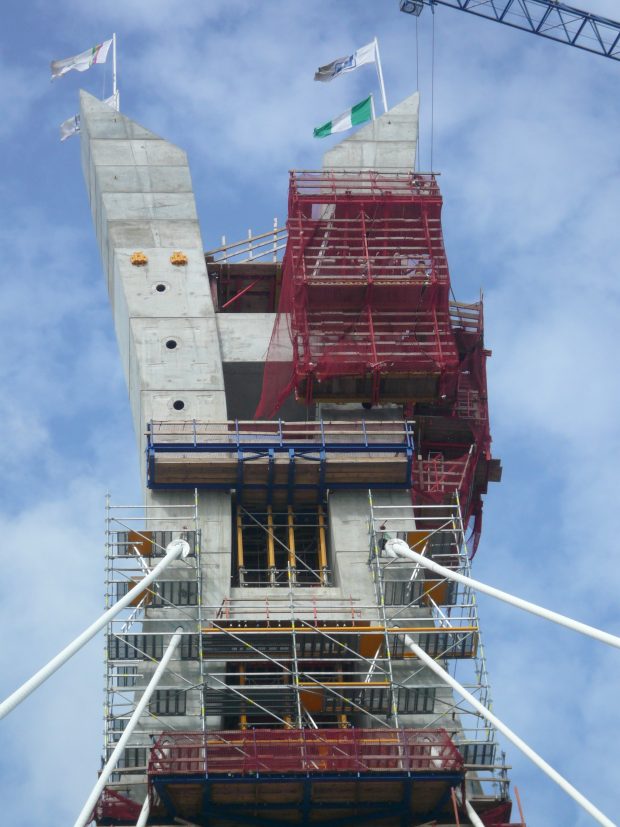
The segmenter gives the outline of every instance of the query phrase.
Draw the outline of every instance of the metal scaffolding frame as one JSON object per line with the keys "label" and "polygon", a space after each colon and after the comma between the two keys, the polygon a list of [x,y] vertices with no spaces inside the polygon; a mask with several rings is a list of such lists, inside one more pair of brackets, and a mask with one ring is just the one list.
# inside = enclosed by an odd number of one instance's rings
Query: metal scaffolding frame
{"label": "metal scaffolding frame", "polygon": [[[109,607],[141,580],[164,554],[167,543],[180,537],[189,543],[190,552],[187,558],[170,566],[163,578],[157,581],[107,624],[105,643],[104,736],[104,761],[111,755],[151,675],[179,624],[193,631],[183,635],[178,651],[145,715],[129,741],[111,781],[122,789],[134,781],[143,783],[152,733],[175,729],[172,723],[160,714],[165,699],[193,687],[180,666],[192,652],[192,641],[202,624],[202,586],[200,574],[200,534],[197,521],[197,502],[173,506],[177,516],[170,517],[170,506],[114,506],[107,497],[106,503],[105,582],[105,607]],[[198,652],[197,685],[202,683],[202,660]],[[197,688],[198,710],[197,722],[201,722],[200,693]]]}
{"label": "metal scaffolding frame", "polygon": [[[446,641],[445,651],[430,651],[421,638],[415,642],[453,675],[459,673],[459,679],[485,707],[492,708],[491,691],[480,627],[476,594],[472,589],[433,574],[409,560],[387,556],[385,544],[390,539],[402,539],[416,551],[449,569],[470,576],[471,565],[461,510],[457,494],[452,505],[381,506],[374,504],[370,491],[370,556],[378,603],[382,604],[387,625],[401,625],[404,633],[412,637],[404,628],[415,619],[425,615],[437,630],[451,630],[458,643]],[[466,770],[475,776],[474,788],[469,797],[473,799],[488,797],[506,799],[508,794],[508,766],[498,744],[496,732],[481,715],[465,706],[451,694],[445,695],[438,702],[431,725],[444,726],[452,733],[455,742],[464,759]],[[464,640],[470,641],[470,657],[449,657],[455,646],[462,646]],[[418,665],[407,680],[415,681],[427,668]]]}
{"label": "metal scaffolding frame", "polygon": [[[186,627],[177,654],[126,749],[125,754],[98,806],[101,814],[120,807],[146,792],[147,772],[152,806],[161,807],[167,788],[154,764],[169,755],[180,756],[213,760],[213,743],[227,745],[235,752],[244,731],[265,743],[290,733],[289,740],[314,732],[336,762],[354,760],[343,745],[357,732],[395,733],[444,733],[460,750],[466,775],[452,780],[475,806],[486,808],[508,799],[508,768],[498,748],[494,730],[480,716],[463,706],[411,653],[405,643],[405,635],[454,674],[458,661],[461,682],[486,706],[490,705],[490,693],[475,597],[470,589],[430,574],[414,562],[386,557],[385,543],[396,536],[451,570],[469,573],[469,561],[458,501],[451,505],[378,506],[369,490],[369,572],[375,584],[375,601],[369,604],[321,581],[313,588],[298,588],[294,546],[285,546],[287,571],[277,590],[271,588],[264,597],[254,589],[239,589],[218,605],[205,605],[201,598],[200,539],[196,502],[176,510],[179,517],[159,516],[158,508],[107,507],[106,572],[106,603],[112,602],[143,576],[171,538],[182,536],[191,546],[191,554],[145,594],[141,600],[109,624],[106,642],[105,758],[111,754],[158,660],[180,622]],[[389,760],[384,769],[396,770]]]}

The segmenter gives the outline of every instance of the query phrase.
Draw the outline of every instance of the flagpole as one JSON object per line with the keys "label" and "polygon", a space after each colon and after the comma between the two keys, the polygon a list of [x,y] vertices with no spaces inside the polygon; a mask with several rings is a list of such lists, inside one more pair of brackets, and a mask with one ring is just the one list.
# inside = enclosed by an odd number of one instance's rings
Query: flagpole
{"label": "flagpole", "polygon": [[116,33],[113,33],[112,44],[113,53],[112,57],[113,63],[113,75],[112,79],[113,85],[113,97],[116,111],[119,111],[119,103],[117,87],[117,66],[116,43]]}
{"label": "flagpole", "polygon": [[382,68],[379,49],[378,40],[376,36],[374,39],[377,70],[384,108],[384,112],[388,112],[388,107],[383,76]]}

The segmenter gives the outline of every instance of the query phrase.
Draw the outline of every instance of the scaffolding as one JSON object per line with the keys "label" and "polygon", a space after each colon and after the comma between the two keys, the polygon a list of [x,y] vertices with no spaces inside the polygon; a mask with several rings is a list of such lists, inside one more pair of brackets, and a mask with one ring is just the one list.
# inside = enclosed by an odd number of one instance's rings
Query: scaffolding
{"label": "scaffolding", "polygon": [[274,217],[272,230],[256,235],[250,229],[246,238],[229,243],[223,235],[221,245],[205,252],[205,257],[214,306],[217,311],[227,313],[244,312],[274,312],[279,298],[282,271],[280,258],[287,241],[287,227],[278,227],[278,219]]}
{"label": "scaffolding", "polygon": [[[389,539],[401,538],[414,550],[453,571],[470,576],[471,566],[463,519],[457,494],[450,505],[387,506],[370,503],[371,548],[370,552],[378,604],[382,604],[387,626],[405,627],[424,618],[433,626],[442,646],[430,651],[422,636],[414,641],[453,674],[458,672],[460,680],[485,707],[492,705],[485,654],[481,636],[476,595],[472,589],[435,575],[409,560],[386,556],[385,545]],[[508,799],[508,767],[498,744],[495,730],[477,713],[464,707],[445,689],[435,711],[434,723],[449,729],[464,760],[465,769],[475,777],[474,801]],[[406,679],[407,683],[426,670],[419,666]]]}
{"label": "scaffolding", "polygon": [[[190,631],[183,636],[176,660],[168,672],[168,678],[158,689],[148,711],[126,747],[107,791],[109,809],[122,808],[122,791],[144,782],[152,735],[172,726],[164,718],[175,704],[197,723],[201,722],[200,689],[191,687],[191,681],[199,687],[202,663],[194,642],[202,624],[202,583],[200,573],[200,535],[197,522],[197,504],[175,505],[173,517],[169,506],[115,506],[107,499],[106,508],[105,607],[109,607],[141,581],[164,555],[168,543],[177,538],[185,539],[191,548],[188,557],[170,565],[164,576],[141,594],[107,625],[105,642],[104,759],[108,759],[126,726],[138,699],[177,626],[181,624]],[[197,662],[191,677],[184,666],[192,659]],[[193,703],[187,699],[187,691],[195,696]]]}
{"label": "scaffolding", "polygon": [[[491,702],[475,598],[469,589],[431,575],[410,561],[386,557],[385,543],[396,536],[451,570],[469,573],[469,562],[458,500],[449,505],[377,506],[369,492],[369,569],[376,595],[371,603],[347,593],[346,584],[334,585],[318,571],[314,588],[301,588],[299,566],[292,563],[296,549],[288,546],[284,557],[286,574],[265,597],[244,582],[218,605],[206,605],[201,601],[200,538],[195,504],[176,508],[175,520],[155,506],[145,509],[107,507],[107,601],[112,601],[140,578],[171,539],[181,536],[190,544],[190,556],[109,626],[106,644],[106,757],[112,750],[156,661],[160,659],[174,628],[181,623],[187,628],[168,677],[160,687],[97,808],[98,823],[132,823],[137,789],[150,794],[152,817],[193,818],[205,795],[218,804],[218,815],[252,813],[258,798],[264,801],[263,820],[269,817],[268,799],[306,804],[308,825],[320,807],[338,806],[338,813],[364,820],[378,817],[371,800],[384,807],[387,826],[396,812],[418,820],[431,814],[446,819],[452,808],[451,790],[458,787],[482,815],[498,813],[499,824],[509,822],[508,770],[492,729],[477,714],[468,711],[411,654],[402,640],[408,634],[426,653],[459,672],[461,681],[487,706]],[[373,783],[374,797],[363,802],[363,783]],[[267,586],[275,586],[273,566],[266,566]],[[374,783],[381,778],[389,785],[384,789]],[[288,523],[282,536],[290,540]]]}
{"label": "scaffolding", "polygon": [[235,507],[235,527],[233,548],[234,562],[234,584],[244,587],[293,585],[313,587],[330,585],[331,574],[328,561],[327,517],[323,505],[303,509],[295,508],[291,505],[279,511],[268,505],[265,512],[248,511],[240,502]]}

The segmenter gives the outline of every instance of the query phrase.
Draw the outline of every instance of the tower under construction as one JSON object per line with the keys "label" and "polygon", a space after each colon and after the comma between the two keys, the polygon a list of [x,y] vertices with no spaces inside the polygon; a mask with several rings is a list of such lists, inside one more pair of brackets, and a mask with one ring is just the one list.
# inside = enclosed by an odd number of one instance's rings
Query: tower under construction
{"label": "tower under construction", "polygon": [[[145,494],[143,506],[107,506],[106,603],[113,604],[150,574],[176,540],[185,550],[107,626],[104,761],[122,744],[121,754],[92,815],[98,825],[200,825],[204,827],[291,825],[398,827],[510,824],[509,770],[493,729],[415,654],[421,648],[488,707],[490,692],[475,595],[469,587],[434,574],[399,551],[407,548],[467,576],[481,531],[483,495],[501,476],[500,462],[491,456],[482,301],[455,301],[442,237],[440,191],[435,174],[415,172],[419,98],[417,92],[325,153],[321,170],[290,172],[287,221],[250,238],[204,252],[186,153],[84,92],[81,99],[82,162],[139,444]],[[136,726],[127,727],[148,689],[148,702]]]}

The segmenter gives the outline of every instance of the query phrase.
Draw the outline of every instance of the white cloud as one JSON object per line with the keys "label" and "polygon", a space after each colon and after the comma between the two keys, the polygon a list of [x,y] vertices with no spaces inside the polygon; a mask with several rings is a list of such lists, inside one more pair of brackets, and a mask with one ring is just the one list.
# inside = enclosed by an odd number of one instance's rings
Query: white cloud
{"label": "white cloud", "polygon": [[0,118],[0,139],[6,139],[26,128],[26,119],[30,112],[33,105],[43,95],[43,87],[41,83],[33,83],[27,68],[11,63],[5,55],[0,53],[0,74],[2,78],[2,84],[0,84],[0,108],[2,112],[2,118]]}

